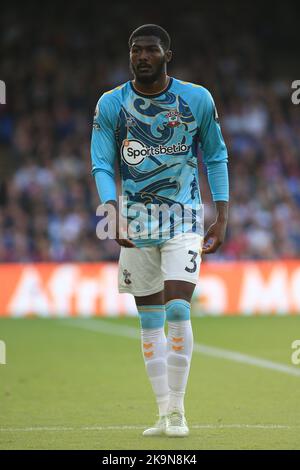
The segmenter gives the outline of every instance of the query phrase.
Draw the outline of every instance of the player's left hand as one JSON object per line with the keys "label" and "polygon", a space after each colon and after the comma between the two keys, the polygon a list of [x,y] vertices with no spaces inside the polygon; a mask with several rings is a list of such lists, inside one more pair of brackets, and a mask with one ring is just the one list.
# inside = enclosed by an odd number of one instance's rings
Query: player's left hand
{"label": "player's left hand", "polygon": [[215,253],[224,241],[226,231],[227,221],[222,221],[216,220],[208,229],[203,241],[202,254],[206,254]]}

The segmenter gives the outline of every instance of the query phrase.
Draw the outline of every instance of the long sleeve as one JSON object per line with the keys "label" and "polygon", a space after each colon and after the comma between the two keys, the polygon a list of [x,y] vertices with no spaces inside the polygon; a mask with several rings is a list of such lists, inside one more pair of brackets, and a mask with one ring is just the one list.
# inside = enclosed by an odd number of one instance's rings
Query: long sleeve
{"label": "long sleeve", "polygon": [[115,161],[117,154],[117,147],[115,137],[112,113],[113,108],[109,102],[109,97],[105,93],[100,99],[97,104],[95,112],[91,143],[92,174],[94,175],[97,189],[101,203],[104,203],[110,200],[117,200],[117,193],[115,179]]}
{"label": "long sleeve", "polygon": [[211,94],[205,89],[202,120],[200,127],[200,136],[201,148],[203,152],[203,157],[207,170],[208,181],[212,195],[214,201],[229,201],[229,186],[227,162],[228,162],[228,156],[226,146],[222,134],[215,105]]}

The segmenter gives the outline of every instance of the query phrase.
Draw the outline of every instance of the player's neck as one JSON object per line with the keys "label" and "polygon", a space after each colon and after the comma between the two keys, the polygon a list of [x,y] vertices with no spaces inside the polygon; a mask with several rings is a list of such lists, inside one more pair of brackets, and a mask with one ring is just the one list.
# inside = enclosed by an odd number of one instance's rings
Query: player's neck
{"label": "player's neck", "polygon": [[164,74],[158,79],[152,83],[147,84],[139,82],[136,78],[132,81],[133,86],[135,90],[143,94],[151,95],[152,94],[157,94],[163,92],[168,86],[170,81],[170,77],[168,75]]}

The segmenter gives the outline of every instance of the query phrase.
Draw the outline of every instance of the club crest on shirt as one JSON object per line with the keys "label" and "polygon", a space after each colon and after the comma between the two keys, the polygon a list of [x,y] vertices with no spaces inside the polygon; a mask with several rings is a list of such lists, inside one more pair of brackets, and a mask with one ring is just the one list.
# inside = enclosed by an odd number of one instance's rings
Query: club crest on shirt
{"label": "club crest on shirt", "polygon": [[180,114],[175,108],[174,110],[170,110],[166,115],[167,120],[168,118],[167,126],[172,128],[176,127],[181,124],[180,119]]}
{"label": "club crest on shirt", "polygon": [[131,273],[126,269],[124,269],[123,272],[124,279],[124,283],[127,285],[130,285],[132,282],[130,278],[131,277]]}

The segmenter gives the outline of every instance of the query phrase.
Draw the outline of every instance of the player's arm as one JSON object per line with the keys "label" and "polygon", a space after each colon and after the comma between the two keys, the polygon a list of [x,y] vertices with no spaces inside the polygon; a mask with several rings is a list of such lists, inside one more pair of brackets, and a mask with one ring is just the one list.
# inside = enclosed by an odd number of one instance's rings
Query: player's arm
{"label": "player's arm", "polygon": [[116,216],[115,220],[109,221],[113,224],[116,224],[116,240],[121,246],[130,247],[136,246],[129,240],[119,238],[117,192],[115,177],[115,163],[117,156],[117,146],[114,132],[113,115],[112,117],[113,107],[110,103],[108,96],[103,95],[98,102],[95,111],[91,143],[92,173],[94,176],[99,197],[102,204],[110,204],[114,206]]}
{"label": "player's arm", "polygon": [[216,220],[209,228],[204,238],[203,250],[201,251],[205,254],[214,253],[224,241],[228,218],[229,185],[228,176],[228,169],[227,165],[228,159],[227,151],[222,134],[215,105],[212,97],[209,92],[205,89],[203,113],[200,128],[200,136],[201,146],[203,153],[203,157],[207,170],[208,180],[213,200],[216,206]]}

